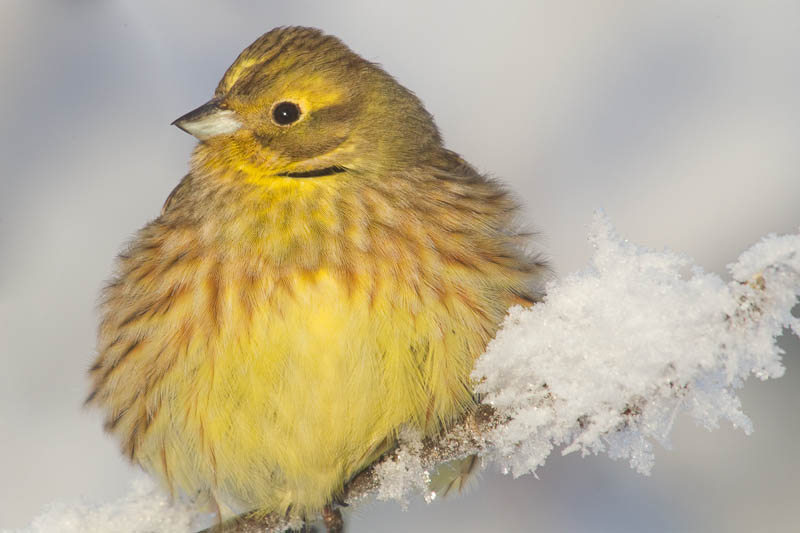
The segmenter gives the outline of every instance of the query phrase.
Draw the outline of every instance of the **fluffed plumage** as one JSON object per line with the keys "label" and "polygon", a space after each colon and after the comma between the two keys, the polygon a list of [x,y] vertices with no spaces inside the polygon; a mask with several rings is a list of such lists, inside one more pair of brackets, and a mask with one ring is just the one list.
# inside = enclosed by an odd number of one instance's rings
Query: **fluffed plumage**
{"label": "fluffed plumage", "polygon": [[347,481],[393,446],[398,429],[408,424],[430,435],[449,425],[474,405],[469,373],[510,306],[539,299],[547,265],[521,251],[525,237],[514,230],[517,205],[501,185],[479,174],[458,155],[444,148],[433,120],[417,98],[376,65],[359,57],[337,39],[310,28],[291,27],[272,30],[250,45],[228,69],[210,102],[175,122],[201,139],[192,157],[190,171],[168,198],[159,217],[143,227],[118,259],[116,273],[103,293],[97,359],[90,372],[93,388],[89,401],[106,411],[106,429],[118,437],[127,456],[175,490],[206,496],[227,514],[250,511],[315,515],[339,495]]}

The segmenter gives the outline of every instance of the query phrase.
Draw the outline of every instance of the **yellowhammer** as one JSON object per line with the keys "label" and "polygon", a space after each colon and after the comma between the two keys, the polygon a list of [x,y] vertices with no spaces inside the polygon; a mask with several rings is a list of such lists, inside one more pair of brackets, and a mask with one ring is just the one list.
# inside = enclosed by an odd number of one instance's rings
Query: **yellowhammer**
{"label": "yellowhammer", "polygon": [[226,516],[239,512],[288,513],[300,517],[316,515],[338,497],[347,481],[392,447],[400,427],[411,426],[429,435],[447,427],[474,404],[469,372],[511,305],[538,299],[547,265],[521,251],[524,237],[513,229],[516,203],[499,184],[481,175],[455,153],[444,148],[434,122],[419,100],[378,66],[359,57],[336,38],[310,28],[292,27],[271,30],[243,51],[223,77],[210,101],[174,123],[199,139],[189,171],[167,199],[160,216],[145,226],[118,259],[116,273],[103,294],[97,361],[90,370],[93,388],[89,401],[105,409],[107,430],[118,436],[127,455],[173,490],[206,497]]}

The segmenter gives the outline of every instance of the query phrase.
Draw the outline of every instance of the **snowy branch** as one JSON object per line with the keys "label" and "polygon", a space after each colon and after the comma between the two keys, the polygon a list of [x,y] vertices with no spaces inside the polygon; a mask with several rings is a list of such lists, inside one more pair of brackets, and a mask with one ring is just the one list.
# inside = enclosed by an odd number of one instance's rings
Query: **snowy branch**
{"label": "snowy branch", "polygon": [[[356,503],[373,497],[406,501],[410,495],[422,493],[429,501],[437,496],[427,488],[431,471],[440,463],[474,454],[516,476],[534,472],[557,447],[563,452],[605,453],[614,458],[627,458],[634,469],[647,474],[653,465],[653,442],[668,445],[668,435],[677,414],[685,412],[710,429],[726,419],[749,434],[751,427],[735,392],[751,374],[761,379],[780,377],[784,371],[776,339],[786,327],[800,335],[800,320],[790,314],[800,294],[800,235],[766,237],[729,266],[733,281],[726,283],[672,252],[643,249],[618,237],[604,215],[596,216],[590,238],[596,252],[588,268],[549,285],[546,300],[529,309],[511,308],[501,330],[477,362],[473,375],[484,403],[440,438],[421,440],[410,431],[402,432],[398,449],[348,483],[345,502]],[[241,522],[224,530],[239,533],[285,529],[289,524],[279,518],[269,523]],[[114,531],[142,531],[134,528],[124,529],[117,520]]]}

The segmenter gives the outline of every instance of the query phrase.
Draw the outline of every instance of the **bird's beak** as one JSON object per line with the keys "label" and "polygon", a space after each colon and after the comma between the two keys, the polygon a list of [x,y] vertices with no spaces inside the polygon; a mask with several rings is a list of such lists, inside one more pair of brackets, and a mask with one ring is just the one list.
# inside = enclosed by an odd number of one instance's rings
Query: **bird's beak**
{"label": "bird's beak", "polygon": [[242,125],[234,111],[222,108],[219,99],[215,98],[203,105],[189,112],[172,122],[172,124],[201,140],[205,140],[218,135],[232,133],[239,129]]}

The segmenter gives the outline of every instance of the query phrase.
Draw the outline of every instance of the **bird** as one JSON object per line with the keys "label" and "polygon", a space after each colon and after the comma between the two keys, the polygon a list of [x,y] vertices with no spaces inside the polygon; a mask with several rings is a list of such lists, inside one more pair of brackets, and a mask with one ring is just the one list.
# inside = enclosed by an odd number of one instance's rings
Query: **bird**
{"label": "bird", "polygon": [[159,215],[138,231],[116,259],[113,275],[102,291],[95,363],[89,369],[91,388],[87,403],[99,407],[105,418],[105,430],[118,438],[123,453],[159,481],[170,493],[187,495],[226,518],[243,513],[280,514],[305,520],[331,512],[351,479],[396,446],[399,432],[408,427],[427,437],[441,433],[477,406],[470,371],[512,306],[540,302],[550,270],[546,259],[530,251],[531,233],[520,226],[520,204],[502,183],[477,171],[458,154],[446,148],[435,122],[418,97],[376,64],[361,58],[339,39],[314,28],[292,26],[273,29],[248,46],[226,71],[210,100],[172,123],[199,140],[191,156],[188,172],[168,196]]}

